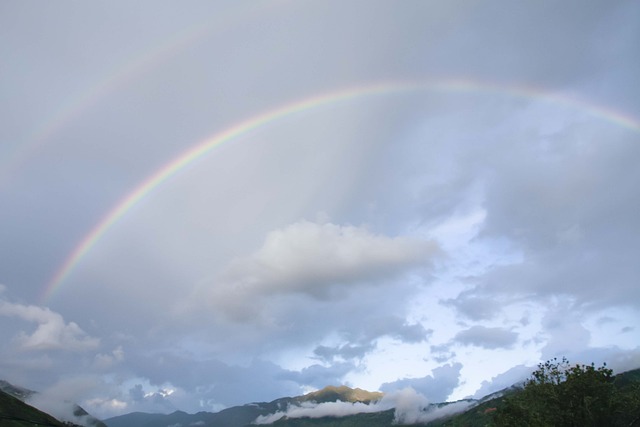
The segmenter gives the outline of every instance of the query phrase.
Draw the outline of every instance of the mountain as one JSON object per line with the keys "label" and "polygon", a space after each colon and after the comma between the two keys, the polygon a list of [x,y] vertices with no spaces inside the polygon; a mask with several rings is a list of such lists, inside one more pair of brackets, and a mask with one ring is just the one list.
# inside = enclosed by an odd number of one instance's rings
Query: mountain
{"label": "mountain", "polygon": [[301,396],[280,398],[271,402],[259,402],[228,408],[216,413],[202,412],[191,414],[179,411],[167,415],[142,413],[138,412],[106,419],[105,422],[108,427],[164,427],[168,425],[197,426],[209,426],[242,427],[252,424],[258,417],[273,414],[279,411],[285,411],[291,405],[299,406],[304,403],[323,403],[340,401],[353,403],[358,402],[367,404],[378,400],[382,397],[382,393],[376,392],[369,392],[358,388],[354,389],[344,386],[328,386],[321,390]]}
{"label": "mountain", "polygon": [[344,386],[328,386],[318,391],[306,394],[295,399],[299,402],[311,401],[317,403],[334,402],[338,401],[355,403],[353,402],[360,402],[368,404],[372,402],[380,400],[383,396],[383,393],[379,392],[371,392],[357,388],[353,389],[343,385]]}
{"label": "mountain", "polygon": [[[163,427],[177,425],[184,427],[193,426],[216,427],[249,427],[260,416],[272,415],[277,413],[277,417],[269,417],[270,425],[281,427],[372,427],[414,425],[434,427],[479,427],[493,424],[494,416],[505,406],[505,399],[522,392],[522,383],[489,395],[479,400],[467,399],[462,401],[431,404],[424,408],[415,408],[410,412],[399,407],[393,408],[380,404],[384,394],[341,386],[330,386],[318,391],[296,397],[287,397],[268,402],[253,403],[226,409],[217,413],[201,412],[193,414],[177,411],[169,415],[138,413],[132,413],[104,420],[108,427]],[[638,399],[640,392],[640,368],[617,375],[615,379],[616,387],[624,393],[630,393],[632,398]],[[325,415],[316,417],[302,416],[298,413],[294,418],[287,410],[320,408],[324,405],[330,409],[361,405],[368,405],[355,409],[365,411],[348,415]]]}
{"label": "mountain", "polygon": [[[382,392],[371,392],[357,388],[353,389],[346,386],[329,386],[302,396],[281,398],[270,402],[253,403],[229,408],[216,413],[202,412],[191,414],[179,411],[166,415],[135,412],[103,420],[108,427],[162,427],[178,425],[185,427],[192,426],[215,427],[243,427],[254,426],[254,422],[258,417],[281,413],[280,417],[267,425],[282,427],[308,427],[313,426],[336,427],[361,427],[398,426],[405,425],[396,423],[396,410],[387,406],[381,406],[373,412],[366,412],[340,416],[302,417],[287,417],[285,411],[290,408],[312,408],[328,403],[345,402],[345,406],[357,403],[373,405],[384,397]],[[493,398],[498,398],[508,391],[493,394],[481,400],[469,400],[428,405],[423,412],[432,414],[437,417],[439,413],[445,414],[441,418],[436,418],[431,422],[418,424],[432,426],[451,425],[443,423],[451,418],[451,412],[461,412],[455,409],[456,405],[464,404],[466,408],[472,407],[482,412],[484,407],[491,407]],[[475,412],[470,411],[475,418]],[[481,415],[481,419],[488,418]]]}
{"label": "mountain", "polygon": [[[90,427],[108,427],[104,423],[91,415],[85,410],[77,404],[70,402],[59,401],[50,402],[64,415],[54,414],[56,418],[49,414],[34,408],[28,403],[38,402],[42,402],[42,395],[38,392],[14,385],[4,380],[0,380],[0,391],[5,395],[2,408],[5,408],[5,402],[8,408],[18,409],[20,413],[25,412],[21,415],[19,414],[14,417],[20,418],[31,411],[29,408],[34,409],[50,418],[56,419],[62,425],[66,425]],[[16,403],[6,399],[6,396],[16,399],[23,404],[18,406]],[[41,424],[44,425],[57,425],[55,424]],[[50,405],[43,405],[46,407],[52,406]],[[32,423],[26,425],[34,425],[33,421]],[[29,407],[24,408],[22,405]],[[5,424],[0,423],[3,427]]]}
{"label": "mountain", "polygon": [[76,426],[73,424],[64,424],[53,417],[25,403],[20,399],[4,391],[0,390],[0,425],[4,427],[25,427],[40,426],[63,427]]}
{"label": "mountain", "polygon": [[[365,408],[376,412],[368,412],[342,416],[324,416],[315,418],[303,417],[297,418],[287,417],[287,408],[303,408],[311,409],[327,404],[340,403],[340,405],[330,406],[330,411],[337,407],[349,407],[353,404],[374,405],[382,399],[384,395],[380,392],[371,392],[357,388],[353,389],[346,386],[329,386],[320,390],[306,394],[302,396],[281,398],[270,402],[253,403],[226,409],[216,413],[202,412],[191,414],[179,411],[166,415],[135,412],[104,420],[108,427],[163,427],[175,425],[179,425],[183,427],[194,426],[212,427],[216,426],[231,427],[241,427],[254,426],[254,421],[260,416],[265,416],[278,413],[273,422],[265,425],[295,427],[318,426],[335,427],[339,426],[350,427],[369,427],[399,425],[394,423],[396,415],[395,410],[387,405],[374,408]],[[428,410],[435,410],[447,407],[456,403],[429,404]],[[465,401],[466,406],[477,403],[475,401]]]}
{"label": "mountain", "polygon": [[243,427],[252,423],[258,416],[267,415],[286,408],[288,402],[293,401],[293,399],[285,398],[268,403],[255,403],[232,407],[215,413],[207,412],[199,412],[195,414],[190,414],[180,411],[176,411],[170,414],[153,414],[138,412],[131,413],[106,419],[104,421],[108,427],[164,427],[173,425],[188,426],[210,426]]}
{"label": "mountain", "polygon": [[17,398],[24,401],[36,393],[31,390],[14,385],[4,380],[0,380],[0,390]]}

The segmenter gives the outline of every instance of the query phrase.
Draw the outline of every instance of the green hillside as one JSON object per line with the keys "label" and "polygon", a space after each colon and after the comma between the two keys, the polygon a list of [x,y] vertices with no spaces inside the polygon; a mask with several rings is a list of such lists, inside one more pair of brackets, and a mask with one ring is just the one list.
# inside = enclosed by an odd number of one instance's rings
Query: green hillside
{"label": "green hillside", "polygon": [[0,425],[4,427],[21,427],[48,426],[53,427],[74,426],[71,424],[64,424],[57,420],[53,417],[23,402],[19,399],[7,393],[0,391]]}
{"label": "green hillside", "polygon": [[[0,380],[0,392],[10,397],[19,401],[23,405],[10,405],[8,400],[2,403],[2,408],[14,410],[24,405],[31,409],[35,409],[42,414],[44,414],[51,418],[55,419],[55,418],[36,409],[26,403],[28,399],[38,395],[37,392],[22,387],[16,386],[4,380]],[[72,410],[74,416],[82,420],[83,424],[92,427],[108,427],[104,423],[92,416],[90,414],[77,404],[69,403],[70,410]],[[76,425],[69,421],[64,421],[57,420],[61,425],[70,426]],[[4,426],[3,422],[0,422],[0,426]],[[33,423],[27,425],[38,425]],[[18,415],[14,418],[21,418]],[[8,421],[7,419],[3,419],[2,421]],[[79,422],[77,419],[73,421]],[[15,424],[19,426],[23,424]]]}
{"label": "green hillside", "polygon": [[[640,369],[634,369],[614,376],[598,385],[598,389],[594,389],[593,384],[589,385],[584,379],[586,375],[582,375],[579,380],[584,392],[575,389],[571,389],[571,396],[563,398],[556,402],[557,406],[573,411],[562,421],[557,421],[550,424],[543,419],[526,422],[527,414],[520,414],[516,417],[508,418],[503,416],[504,412],[511,411],[514,404],[522,404],[529,408],[533,408],[540,405],[545,413],[551,413],[554,409],[554,401],[536,401],[539,397],[527,393],[526,388],[512,388],[504,391],[501,396],[484,401],[477,406],[453,417],[428,424],[430,426],[464,427],[549,425],[562,426],[597,426],[606,425],[607,427],[622,426],[636,427],[640,426]],[[591,410],[587,407],[587,412],[595,413],[597,404],[602,403],[602,398],[597,396],[595,392],[604,385],[606,387],[608,381],[611,387],[605,388],[607,401],[605,409],[609,411],[606,415],[604,420],[578,421],[577,412],[581,409],[569,400],[573,397],[578,397],[581,402],[591,406]],[[555,387],[559,387],[562,383],[548,387],[544,383],[545,391],[549,390],[553,399],[561,394],[550,392]]]}

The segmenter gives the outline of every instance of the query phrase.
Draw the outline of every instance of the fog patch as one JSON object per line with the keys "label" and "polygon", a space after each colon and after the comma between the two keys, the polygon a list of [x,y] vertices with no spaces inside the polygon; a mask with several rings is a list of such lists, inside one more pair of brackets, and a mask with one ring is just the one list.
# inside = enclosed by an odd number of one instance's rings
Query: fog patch
{"label": "fog patch", "polygon": [[63,422],[70,422],[81,426],[92,427],[97,425],[97,419],[89,414],[76,404],[66,400],[60,400],[60,398],[48,393],[35,393],[26,399],[26,403],[46,413]]}
{"label": "fog patch", "polygon": [[395,407],[394,424],[411,424],[424,423],[441,418],[462,412],[475,404],[475,401],[461,401],[444,404],[431,404],[425,396],[417,392],[412,388],[409,387],[386,395],[380,402]]}
{"label": "fog patch", "polygon": [[380,400],[367,404],[360,402],[351,403],[342,401],[317,403],[313,402],[303,402],[299,404],[289,405],[286,410],[263,416],[257,417],[253,424],[271,424],[283,418],[303,418],[342,417],[364,413],[370,413],[381,412],[394,409],[394,424],[414,424],[427,422],[461,412],[476,404],[476,401],[464,401],[442,404],[431,404],[424,395],[417,392],[412,388],[408,387],[402,390],[386,394]]}

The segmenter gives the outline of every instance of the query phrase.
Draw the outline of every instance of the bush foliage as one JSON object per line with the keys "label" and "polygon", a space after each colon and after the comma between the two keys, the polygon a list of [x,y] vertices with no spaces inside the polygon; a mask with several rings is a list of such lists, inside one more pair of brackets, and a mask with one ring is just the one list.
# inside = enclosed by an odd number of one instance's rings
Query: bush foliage
{"label": "bush foliage", "polygon": [[595,426],[640,426],[640,390],[637,383],[616,384],[616,378],[606,364],[597,368],[593,365],[571,365],[564,357],[562,360],[554,359],[541,364],[526,383],[522,392],[514,394],[505,399],[503,408],[495,414],[494,421],[496,426],[528,426],[533,427],[552,426],[559,427],[568,426],[572,427]]}

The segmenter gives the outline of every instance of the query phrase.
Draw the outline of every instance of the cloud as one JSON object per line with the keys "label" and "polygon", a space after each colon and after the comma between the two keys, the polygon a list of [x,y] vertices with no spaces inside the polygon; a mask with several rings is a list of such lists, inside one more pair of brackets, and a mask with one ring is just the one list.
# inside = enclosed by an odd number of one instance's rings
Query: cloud
{"label": "cloud", "polygon": [[477,325],[468,329],[458,332],[455,336],[453,340],[464,345],[472,345],[488,349],[509,348],[513,346],[517,341],[518,337],[517,333],[503,328],[495,327],[486,327]]}
{"label": "cloud", "polygon": [[640,295],[634,278],[638,276],[639,268],[629,255],[637,251],[640,238],[633,214],[640,206],[640,189],[632,184],[640,175],[631,165],[640,157],[640,148],[632,135],[619,135],[612,140],[610,129],[594,125],[588,131],[576,123],[549,135],[540,135],[542,142],[508,146],[491,160],[496,176],[485,188],[485,207],[488,214],[478,237],[508,239],[523,253],[523,261],[497,267],[480,279],[481,292],[515,295],[519,293],[540,300],[559,294],[567,295],[588,306],[601,307],[632,304]]}
{"label": "cloud", "polygon": [[334,362],[332,365],[326,366],[315,364],[298,371],[286,371],[279,375],[279,378],[294,381],[301,385],[319,388],[325,387],[329,384],[339,384],[343,382],[342,379],[345,375],[355,368],[355,365],[348,363],[339,363]]}
{"label": "cloud", "polygon": [[394,423],[401,424],[409,424],[426,423],[433,420],[461,412],[473,405],[473,402],[459,401],[442,406],[436,405],[431,405],[428,399],[410,387],[408,387],[384,396],[381,403],[390,405],[395,408]]}
{"label": "cloud", "polygon": [[280,295],[295,294],[319,300],[330,300],[342,295],[341,289],[360,284],[375,284],[418,267],[427,267],[438,249],[434,242],[405,237],[389,237],[373,233],[363,227],[302,221],[268,233],[262,247],[250,257],[235,260],[227,269],[204,293],[213,307],[235,319],[244,319],[255,316],[259,306],[256,301]]}
{"label": "cloud", "polygon": [[482,381],[481,387],[476,391],[473,397],[475,399],[479,399],[491,394],[507,388],[528,378],[535,368],[530,366],[521,365],[517,365],[496,376],[493,377],[489,380]]}
{"label": "cloud", "polygon": [[[342,337],[346,342],[334,350],[336,355],[346,356],[350,354],[365,356],[366,352],[374,350],[376,346],[376,341],[380,338],[386,336],[405,343],[415,343],[424,342],[432,335],[433,331],[424,327],[421,323],[408,323],[406,319],[394,314],[390,314],[383,309],[375,313],[371,307],[369,316],[364,313],[356,313],[357,325],[342,328]],[[320,354],[329,355],[329,349],[320,347]]]}
{"label": "cloud", "polygon": [[143,390],[143,386],[141,384],[137,384],[129,390],[129,394],[133,401],[140,401],[144,398],[145,394]]}
{"label": "cloud", "polygon": [[443,304],[456,308],[459,313],[473,321],[488,320],[493,318],[500,313],[504,305],[496,298],[485,298],[474,296],[472,292],[467,291],[460,294],[455,298],[442,301]]}
{"label": "cloud", "polygon": [[37,324],[36,330],[29,334],[23,331],[18,334],[17,340],[22,350],[48,350],[85,351],[97,348],[100,343],[100,339],[91,337],[74,322],[66,323],[61,315],[46,308],[33,305],[27,305],[12,303],[0,298],[0,315],[19,318],[28,322]]}
{"label": "cloud", "polygon": [[342,360],[361,359],[369,352],[375,348],[375,343],[371,342],[369,344],[363,345],[357,345],[345,344],[332,347],[321,345],[316,347],[313,351],[314,355],[318,357],[321,360],[328,362],[332,362],[336,360]]}
{"label": "cloud", "polygon": [[96,369],[101,370],[107,370],[113,367],[117,363],[124,361],[124,352],[122,346],[118,346],[117,348],[113,350],[110,354],[97,354],[94,359],[94,365]]}
{"label": "cloud", "polygon": [[[341,377],[349,365],[324,367],[318,366],[303,370],[286,369],[270,361],[255,358],[244,364],[239,361],[233,363],[214,358],[203,358],[184,351],[174,350],[165,350],[151,353],[136,353],[127,356],[128,367],[137,373],[138,377],[147,380],[148,386],[142,381],[135,382],[141,386],[129,386],[121,400],[132,401],[156,392],[161,389],[174,388],[177,392],[164,397],[176,406],[178,401],[186,408],[193,410],[208,410],[251,402],[270,401],[277,397],[297,395],[301,394],[302,386],[309,382],[318,383],[324,374],[327,381]],[[179,393],[180,390],[191,393],[191,397]],[[204,406],[199,406],[198,401],[202,401]]]}
{"label": "cloud", "polygon": [[37,392],[29,396],[27,403],[49,414],[62,421],[69,421],[81,425],[92,425],[95,420],[92,416],[79,409],[77,404],[93,393],[102,388],[102,382],[100,378],[90,375],[78,375],[64,379],[45,389]]}
{"label": "cloud", "polygon": [[443,344],[430,346],[430,354],[433,359],[437,362],[442,363],[455,358],[456,353],[450,349],[452,347],[451,343],[445,343]]}
{"label": "cloud", "polygon": [[363,413],[373,413],[394,409],[394,424],[410,424],[425,423],[443,417],[455,414],[463,411],[471,406],[474,402],[461,401],[442,406],[432,405],[426,397],[417,392],[412,388],[408,387],[384,395],[380,400],[366,404],[359,402],[352,403],[339,401],[318,403],[314,402],[305,402],[289,405],[285,411],[279,411],[269,415],[259,416],[253,423],[258,424],[270,424],[284,417],[291,418],[302,418],[341,417]]}
{"label": "cloud", "polygon": [[380,389],[385,392],[390,392],[408,388],[412,389],[419,393],[426,399],[433,402],[444,402],[459,384],[460,376],[460,372],[463,364],[457,363],[443,365],[432,370],[432,374],[419,378],[406,378],[395,381],[382,384]]}
{"label": "cloud", "polygon": [[258,417],[254,422],[256,424],[270,424],[284,417],[293,418],[299,418],[303,417],[316,418],[331,416],[332,417],[342,417],[362,413],[372,413],[391,408],[381,404],[367,404],[360,402],[347,402],[337,401],[335,402],[325,402],[321,403],[311,402],[301,402],[300,405],[289,405],[286,411],[279,411],[273,414]]}

